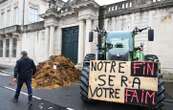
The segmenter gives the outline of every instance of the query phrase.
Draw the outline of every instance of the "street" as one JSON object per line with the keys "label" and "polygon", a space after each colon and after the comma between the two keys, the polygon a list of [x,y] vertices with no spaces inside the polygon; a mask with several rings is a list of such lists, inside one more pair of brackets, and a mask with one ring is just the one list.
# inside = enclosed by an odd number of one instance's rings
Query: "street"
{"label": "street", "polygon": [[173,110],[173,51],[171,51],[173,40],[173,0],[0,0],[0,110]]}
{"label": "street", "polygon": [[31,105],[30,107],[27,103],[27,97],[28,96],[21,94],[20,101],[17,103],[13,103],[12,101],[12,97],[14,93],[14,92],[7,89],[3,89],[5,88],[0,87],[0,98],[1,96],[0,100],[1,104],[0,105],[0,110],[67,110],[66,108],[58,106],[52,103],[46,101],[42,99],[39,100],[34,98],[33,103],[32,107]]}
{"label": "street", "polygon": [[[143,108],[135,106],[123,105],[111,103],[98,102],[88,103],[84,103],[80,98],[80,94],[79,83],[74,84],[73,86],[56,89],[49,90],[43,89],[34,89],[34,97],[33,106],[31,107],[30,108],[27,104],[27,99],[26,90],[24,89],[20,97],[19,103],[16,104],[12,102],[12,98],[14,94],[14,86],[10,85],[10,77],[8,76],[4,76],[0,75],[0,102],[1,100],[0,106],[0,110],[69,110],[115,110],[140,110]],[[168,97],[170,102],[166,101],[163,110],[172,110],[173,105],[172,100],[170,95],[167,95],[167,99]],[[169,88],[173,85],[168,85],[165,87]]]}

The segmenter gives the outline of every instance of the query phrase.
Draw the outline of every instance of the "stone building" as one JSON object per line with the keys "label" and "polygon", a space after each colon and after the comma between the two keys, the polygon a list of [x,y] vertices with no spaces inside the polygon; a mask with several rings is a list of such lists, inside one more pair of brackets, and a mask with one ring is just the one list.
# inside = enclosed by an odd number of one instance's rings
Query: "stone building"
{"label": "stone building", "polygon": [[[27,25],[37,22],[40,22],[44,20],[39,16],[39,15],[45,12],[48,8],[48,2],[44,0],[0,0],[0,64],[7,65],[14,65],[17,57],[19,57],[21,49],[22,49],[21,44],[24,34],[22,31],[22,28],[24,25],[25,31],[30,31],[26,29]],[[32,37],[32,32],[31,35]]]}
{"label": "stone building", "polygon": [[173,72],[173,53],[171,47],[172,47],[173,37],[172,38],[173,32],[172,30],[173,26],[173,1],[171,0],[129,0],[121,2],[105,6],[104,5],[101,9],[101,13],[105,13],[100,17],[105,19],[100,22],[104,22],[101,24],[104,24],[104,28],[108,31],[115,31],[120,30],[127,31],[131,31],[136,27],[142,28],[145,27],[149,26],[153,28],[155,32],[155,38],[154,42],[149,42],[147,38],[147,31],[140,34],[136,37],[136,45],[138,45],[141,43],[145,44],[144,45],[144,52],[147,54],[156,54],[159,58],[161,62],[162,66],[162,70],[170,71]]}
{"label": "stone building", "polygon": [[84,58],[85,54],[89,53],[92,51],[90,43],[88,41],[89,32],[96,28],[98,26],[98,22],[99,6],[94,0],[74,0],[70,1],[70,0],[58,11],[53,7],[49,9],[45,13],[40,16],[46,20],[44,20],[46,45],[45,49],[47,49],[45,54],[47,57],[51,55],[58,55],[62,54],[69,58],[75,63],[82,63]]}
{"label": "stone building", "polygon": [[[173,40],[172,36],[173,34],[172,30],[173,24],[173,0],[129,0],[108,5],[104,6],[100,6],[93,0],[70,0],[65,3],[59,0],[52,0],[49,4],[49,9],[45,11],[45,13],[41,14],[40,19],[44,19],[44,21],[34,23],[30,24],[25,24],[21,30],[17,26],[13,29],[7,28],[2,31],[2,28],[0,31],[1,35],[0,46],[0,53],[2,57],[0,59],[0,63],[11,65],[14,65],[15,60],[17,57],[14,58],[14,60],[6,56],[4,52],[11,48],[17,51],[17,56],[21,50],[25,50],[29,52],[29,56],[33,58],[36,63],[46,60],[49,56],[54,55],[60,55],[62,54],[71,59],[75,64],[81,64],[85,55],[88,53],[95,52],[96,43],[89,43],[89,32],[93,30],[97,27],[104,28],[108,31],[132,31],[136,27],[143,28],[141,27],[151,26],[155,31],[155,42],[148,42],[146,33],[139,34],[136,38],[137,45],[143,42],[145,47],[145,52],[148,54],[153,53],[159,56],[162,63],[162,68],[169,71],[173,71],[172,66],[173,68],[173,52],[167,49],[171,49],[171,44]],[[2,43],[1,43],[6,37],[10,35],[8,33],[15,30],[18,31],[23,31],[19,33],[13,32],[13,35],[18,35],[20,40],[17,40],[17,46],[12,43],[9,47]],[[13,56],[13,52],[11,52],[10,56]]]}

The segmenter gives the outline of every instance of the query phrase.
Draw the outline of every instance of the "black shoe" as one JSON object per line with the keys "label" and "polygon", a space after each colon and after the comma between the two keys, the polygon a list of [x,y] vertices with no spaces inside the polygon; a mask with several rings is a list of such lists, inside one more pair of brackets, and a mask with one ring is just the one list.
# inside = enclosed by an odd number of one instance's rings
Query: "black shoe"
{"label": "black shoe", "polygon": [[12,99],[13,103],[18,103],[18,99],[14,98],[13,97],[13,101]]}

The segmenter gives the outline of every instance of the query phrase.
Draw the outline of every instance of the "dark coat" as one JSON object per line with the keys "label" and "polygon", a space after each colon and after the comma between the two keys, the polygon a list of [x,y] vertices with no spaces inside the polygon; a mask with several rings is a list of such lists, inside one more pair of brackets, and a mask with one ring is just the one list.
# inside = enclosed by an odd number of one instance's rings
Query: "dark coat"
{"label": "dark coat", "polygon": [[14,71],[14,77],[22,80],[31,80],[32,79],[32,75],[34,75],[36,71],[36,67],[33,60],[27,57],[23,57],[17,61],[16,64]]}

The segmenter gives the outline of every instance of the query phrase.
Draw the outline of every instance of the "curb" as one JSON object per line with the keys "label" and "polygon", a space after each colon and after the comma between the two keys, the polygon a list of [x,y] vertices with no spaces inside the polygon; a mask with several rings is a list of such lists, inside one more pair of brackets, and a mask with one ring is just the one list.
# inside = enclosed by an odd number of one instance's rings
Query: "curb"
{"label": "curb", "polygon": [[8,74],[8,72],[1,70],[0,71],[1,72],[7,74]]}
{"label": "curb", "polygon": [[173,103],[173,99],[165,99],[164,102],[169,103]]}
{"label": "curb", "polygon": [[173,83],[173,80],[169,80],[163,79],[164,82],[169,83]]}
{"label": "curb", "polygon": [[6,77],[12,76],[10,74],[0,71],[0,75],[3,76],[8,76]]}

